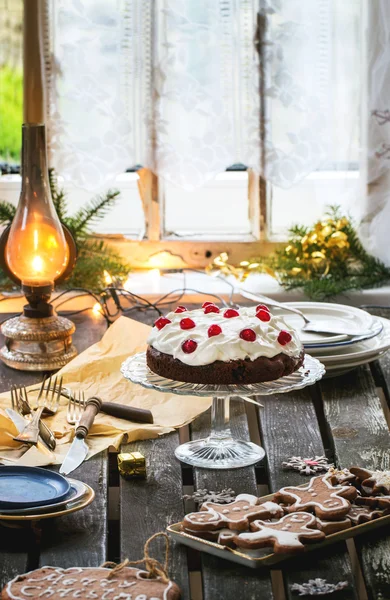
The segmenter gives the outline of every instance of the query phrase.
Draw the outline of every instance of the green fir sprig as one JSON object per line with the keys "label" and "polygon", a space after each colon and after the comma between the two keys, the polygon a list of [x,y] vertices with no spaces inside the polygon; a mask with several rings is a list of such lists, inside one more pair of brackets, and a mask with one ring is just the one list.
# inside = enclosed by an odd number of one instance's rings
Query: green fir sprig
{"label": "green fir sprig", "polygon": [[[116,190],[109,190],[106,194],[96,197],[82,207],[73,215],[68,214],[67,196],[64,190],[59,187],[55,170],[49,169],[49,181],[53,202],[60,220],[70,231],[76,243],[78,254],[75,267],[69,279],[62,283],[61,287],[66,288],[81,287],[96,291],[106,287],[104,276],[105,270],[114,278],[124,279],[130,271],[130,267],[117,252],[102,240],[97,239],[92,236],[92,227],[112,209],[120,193]],[[12,222],[17,208],[7,201],[0,201],[0,225],[7,226]],[[0,270],[0,291],[11,290],[16,285],[5,276],[4,272]]]}

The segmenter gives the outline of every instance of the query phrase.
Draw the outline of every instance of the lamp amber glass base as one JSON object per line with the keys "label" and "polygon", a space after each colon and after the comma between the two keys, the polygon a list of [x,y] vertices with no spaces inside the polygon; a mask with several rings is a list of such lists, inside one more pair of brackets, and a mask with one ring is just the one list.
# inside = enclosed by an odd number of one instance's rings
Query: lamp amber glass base
{"label": "lamp amber glass base", "polygon": [[1,331],[5,338],[5,344],[0,351],[0,357],[6,365],[17,370],[30,371],[53,371],[61,368],[78,354],[72,343],[72,336],[75,330],[75,325],[68,319],[54,313],[50,316],[39,318],[28,317],[24,314],[10,319],[2,324]]}

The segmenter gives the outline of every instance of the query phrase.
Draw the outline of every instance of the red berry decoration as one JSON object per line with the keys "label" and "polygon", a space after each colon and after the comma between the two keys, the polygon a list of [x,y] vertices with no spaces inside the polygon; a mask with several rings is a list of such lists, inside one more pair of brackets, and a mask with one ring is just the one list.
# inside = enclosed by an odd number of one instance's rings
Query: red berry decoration
{"label": "red berry decoration", "polygon": [[281,330],[279,334],[277,339],[279,343],[280,344],[284,346],[285,345],[289,343],[292,339],[292,337],[290,333],[284,330]]}
{"label": "red berry decoration", "polygon": [[245,329],[240,332],[240,338],[248,342],[254,342],[256,339],[256,334],[254,330],[247,328],[249,329]]}
{"label": "red berry decoration", "polygon": [[207,301],[202,304],[202,308],[205,308],[210,305],[214,304],[213,302]]}
{"label": "red berry decoration", "polygon": [[269,308],[265,305],[263,304],[259,304],[256,308],[256,313],[261,310],[266,310],[264,311],[270,312]]}
{"label": "red berry decoration", "polygon": [[187,311],[186,307],[185,307],[181,305],[179,305],[174,312],[177,313],[182,313]]}
{"label": "red berry decoration", "polygon": [[266,310],[262,310],[264,309],[260,310],[256,313],[257,319],[258,317],[261,321],[266,322],[270,321],[271,317],[270,313]]}
{"label": "red berry decoration", "polygon": [[204,314],[215,313],[220,313],[220,310],[215,304],[211,303],[207,305],[204,310]]}
{"label": "red berry decoration", "polygon": [[172,322],[168,319],[164,317],[161,317],[157,319],[154,324],[157,328],[159,330],[163,329],[167,324],[168,324]]}
{"label": "red berry decoration", "polygon": [[185,318],[180,321],[180,325],[181,329],[186,330],[191,329],[195,327],[195,323],[192,319],[188,318]]}
{"label": "red berry decoration", "polygon": [[239,312],[237,310],[233,309],[227,309],[223,314],[224,317],[227,318],[231,318],[239,316]]}
{"label": "red berry decoration", "polygon": [[219,325],[213,324],[208,329],[208,335],[209,339],[211,337],[220,335],[222,333],[222,329]]}
{"label": "red berry decoration", "polygon": [[197,343],[197,342],[191,339],[184,341],[181,347],[182,347],[182,351],[187,354],[189,354],[193,353],[196,349],[198,344]]}

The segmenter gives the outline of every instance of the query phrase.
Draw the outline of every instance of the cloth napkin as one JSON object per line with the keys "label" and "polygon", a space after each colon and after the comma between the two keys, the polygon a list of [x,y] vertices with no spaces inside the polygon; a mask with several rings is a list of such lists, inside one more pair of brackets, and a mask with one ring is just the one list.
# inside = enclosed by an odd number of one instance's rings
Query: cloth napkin
{"label": "cloth napkin", "polygon": [[[84,390],[86,398],[96,395],[106,402],[114,402],[152,410],[154,424],[135,423],[101,413],[97,415],[87,440],[89,451],[87,459],[111,446],[118,448],[126,435],[128,441],[132,441],[158,437],[190,422],[211,406],[211,399],[191,396],[183,396],[146,389],[125,379],[120,371],[121,363],[130,356],[145,349],[150,327],[126,317],[120,317],[107,331],[101,340],[79,355],[57,373],[63,377],[63,385],[74,390]],[[17,433],[16,428],[5,412],[5,408],[10,408],[10,392],[0,394],[0,460],[3,464],[37,466],[53,464],[61,464],[69,448],[74,435],[74,428],[66,422],[67,399],[62,396],[58,412],[53,416],[44,420],[55,434],[57,445],[55,452],[51,452],[42,443],[28,449],[12,439]],[[38,391],[28,393],[29,400],[33,407]],[[40,386],[36,385],[26,389],[36,389]]]}

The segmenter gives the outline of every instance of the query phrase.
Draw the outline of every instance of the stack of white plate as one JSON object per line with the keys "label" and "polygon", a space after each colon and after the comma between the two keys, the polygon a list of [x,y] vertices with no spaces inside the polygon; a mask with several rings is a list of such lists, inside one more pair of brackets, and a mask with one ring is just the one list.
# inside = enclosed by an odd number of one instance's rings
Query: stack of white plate
{"label": "stack of white plate", "polygon": [[378,317],[374,317],[361,309],[345,305],[329,303],[305,302],[291,302],[285,304],[300,310],[309,320],[323,323],[327,327],[336,326],[344,326],[351,335],[344,335],[313,333],[308,333],[301,330],[303,323],[299,316],[289,313],[283,314],[285,321],[297,330],[307,353],[318,358],[324,365],[328,374],[332,376],[342,374],[358,366],[374,361],[384,354],[390,347],[390,320]]}

